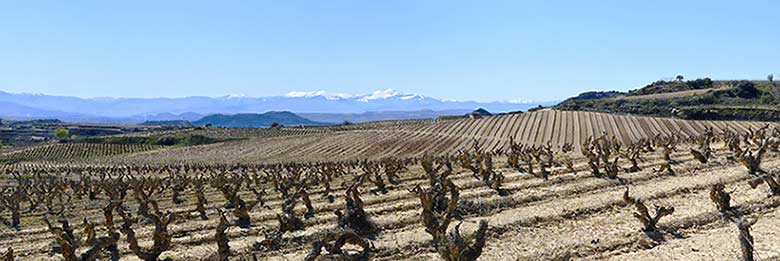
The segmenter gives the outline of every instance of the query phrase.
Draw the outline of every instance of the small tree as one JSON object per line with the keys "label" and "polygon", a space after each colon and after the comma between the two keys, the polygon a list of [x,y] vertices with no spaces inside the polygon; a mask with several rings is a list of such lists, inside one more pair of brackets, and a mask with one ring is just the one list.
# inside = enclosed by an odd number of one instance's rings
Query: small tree
{"label": "small tree", "polygon": [[682,81],[684,80],[684,76],[680,74],[679,74],[675,77],[677,81]]}
{"label": "small tree", "polygon": [[67,129],[60,127],[55,130],[55,137],[61,140],[63,140],[69,136],[69,132]]}
{"label": "small tree", "polygon": [[767,79],[770,83],[774,83],[773,82],[774,75],[773,74],[769,74],[767,77]]}

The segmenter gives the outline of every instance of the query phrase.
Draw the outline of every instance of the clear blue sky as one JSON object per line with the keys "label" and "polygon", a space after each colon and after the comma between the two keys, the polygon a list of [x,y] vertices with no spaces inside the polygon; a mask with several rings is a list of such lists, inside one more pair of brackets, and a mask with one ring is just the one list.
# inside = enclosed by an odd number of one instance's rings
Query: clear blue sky
{"label": "clear blue sky", "polygon": [[220,96],[230,94],[253,96],[282,95],[291,91],[324,90],[343,93],[364,93],[387,88],[442,98],[479,101],[525,99],[534,100],[558,99],[589,90],[635,88],[652,81],[680,73],[690,78],[707,75],[716,79],[764,79],[768,73],[780,74],[780,1],[411,1],[135,1],[5,1],[0,4],[0,90],[91,97],[145,97]]}

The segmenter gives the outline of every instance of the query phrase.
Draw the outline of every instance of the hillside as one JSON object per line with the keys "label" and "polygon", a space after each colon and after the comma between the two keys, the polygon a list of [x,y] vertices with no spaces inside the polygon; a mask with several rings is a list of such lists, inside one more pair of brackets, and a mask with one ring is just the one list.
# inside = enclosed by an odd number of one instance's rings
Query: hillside
{"label": "hillside", "polygon": [[231,114],[233,115],[219,114],[209,115],[194,121],[180,120],[172,120],[150,121],[143,122],[141,125],[152,126],[181,126],[185,127],[198,126],[208,126],[232,128],[263,128],[270,127],[275,123],[283,125],[298,126],[316,126],[327,125],[330,123],[315,121],[305,118],[293,113],[284,111],[280,112],[274,111],[259,114],[253,113]]}
{"label": "hillside", "polygon": [[746,120],[775,121],[780,120],[780,111],[776,110],[780,102],[780,88],[776,84],[765,81],[713,81],[708,78],[689,81],[658,81],[639,89],[626,92],[588,92],[564,101],[553,107],[560,110],[587,111],[613,113],[618,113],[703,120]]}
{"label": "hillside", "polygon": [[175,129],[172,127],[148,126],[120,125],[80,124],[64,122],[54,119],[23,120],[22,121],[10,120],[3,120],[0,124],[0,144],[7,146],[23,146],[49,142],[58,140],[55,134],[55,130],[62,127],[68,131],[68,137],[74,136],[79,139],[110,135],[126,134]]}
{"label": "hillside", "polygon": [[305,125],[309,126],[316,125],[326,125],[326,123],[317,122],[302,117],[290,112],[280,112],[273,111],[260,114],[245,113],[231,115],[217,114],[207,116],[193,122],[194,125],[199,126],[209,125],[219,127],[242,128],[255,128],[270,127],[275,123],[287,126],[290,125]]}
{"label": "hillside", "polygon": [[299,135],[288,135],[272,137],[250,138],[207,145],[181,148],[120,159],[142,163],[183,162],[280,162],[335,160],[350,160],[366,158],[401,157],[414,157],[429,154],[450,154],[471,146],[475,138],[488,150],[507,148],[510,136],[519,143],[541,145],[550,142],[557,147],[569,142],[574,145],[576,151],[587,138],[605,133],[615,136],[625,144],[644,138],[651,138],[657,135],[673,135],[692,136],[704,131],[705,127],[712,127],[717,132],[728,130],[741,133],[760,128],[767,123],[744,121],[693,121],[665,118],[586,112],[543,110],[538,112],[484,117],[480,119],[390,121],[377,123],[356,124],[348,126],[308,127],[318,132],[303,132]]}

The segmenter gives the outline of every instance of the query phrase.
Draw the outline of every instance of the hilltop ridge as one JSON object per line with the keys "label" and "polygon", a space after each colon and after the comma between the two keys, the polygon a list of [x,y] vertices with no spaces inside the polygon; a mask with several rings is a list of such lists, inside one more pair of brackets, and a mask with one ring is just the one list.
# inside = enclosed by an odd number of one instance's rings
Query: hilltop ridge
{"label": "hilltop ridge", "polygon": [[730,80],[714,81],[708,78],[702,78],[690,81],[657,81],[638,89],[625,92],[614,91],[594,92],[586,92],[566,100],[553,107],[560,110],[618,113],[702,120],[741,120],[774,121],[780,120],[780,87],[775,83],[767,81]]}

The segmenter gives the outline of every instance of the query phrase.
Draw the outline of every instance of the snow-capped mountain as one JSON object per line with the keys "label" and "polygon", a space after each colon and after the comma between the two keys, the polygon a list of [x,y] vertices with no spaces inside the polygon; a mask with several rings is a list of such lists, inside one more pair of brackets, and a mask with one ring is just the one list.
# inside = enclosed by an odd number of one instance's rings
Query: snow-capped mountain
{"label": "snow-capped mountain", "polygon": [[142,122],[148,120],[164,120],[191,119],[197,116],[212,114],[260,113],[270,111],[289,111],[297,113],[357,113],[391,111],[415,111],[430,110],[435,111],[470,110],[484,108],[492,112],[501,112],[523,110],[539,105],[551,105],[555,102],[496,102],[448,101],[416,94],[403,93],[388,89],[360,95],[353,94],[333,93],[322,91],[294,91],[282,96],[260,97],[249,97],[241,95],[230,95],[219,97],[204,97],[200,96],[177,98],[83,98],[37,94],[20,94],[0,92],[0,117],[53,118],[75,121],[109,122],[113,121],[130,122]]}
{"label": "snow-capped mountain", "polygon": [[286,97],[295,98],[312,98],[319,97],[331,100],[349,100],[349,99],[367,102],[374,100],[397,99],[405,100],[414,99],[423,99],[425,96],[414,94],[404,94],[391,89],[387,89],[385,90],[377,90],[370,94],[361,95],[357,95],[341,93],[331,93],[323,90],[315,91],[296,91],[290,92],[284,96]]}

